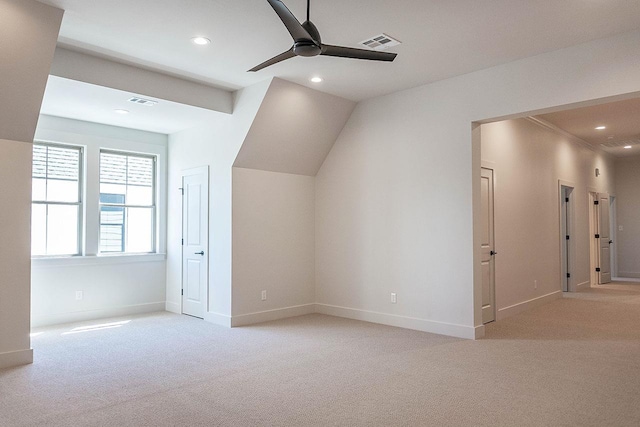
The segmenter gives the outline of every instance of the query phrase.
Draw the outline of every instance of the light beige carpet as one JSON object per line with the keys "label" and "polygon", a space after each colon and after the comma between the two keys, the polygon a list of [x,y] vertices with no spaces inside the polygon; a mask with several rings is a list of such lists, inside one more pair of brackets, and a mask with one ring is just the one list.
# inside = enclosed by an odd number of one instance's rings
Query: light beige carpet
{"label": "light beige carpet", "polygon": [[[36,358],[34,365],[0,371],[0,427],[13,426],[399,426],[640,426],[640,283],[603,286],[579,293],[487,327],[487,339],[469,341],[314,314],[245,328],[226,329],[196,319],[166,313],[70,325],[36,331],[33,342]],[[108,323],[100,329],[79,327]]]}

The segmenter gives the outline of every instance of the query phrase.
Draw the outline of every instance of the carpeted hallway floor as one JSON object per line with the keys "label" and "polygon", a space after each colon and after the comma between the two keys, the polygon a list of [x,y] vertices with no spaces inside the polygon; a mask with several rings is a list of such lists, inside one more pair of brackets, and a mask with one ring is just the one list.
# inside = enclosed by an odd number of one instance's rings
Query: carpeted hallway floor
{"label": "carpeted hallway floor", "polygon": [[640,282],[602,286],[560,299],[544,306],[488,326],[486,338],[476,342],[319,315],[311,315],[244,328],[226,329],[193,318],[164,313],[37,330],[32,341],[36,356],[34,365],[0,371],[0,426],[316,426],[329,425],[352,426],[636,426],[640,425]]}

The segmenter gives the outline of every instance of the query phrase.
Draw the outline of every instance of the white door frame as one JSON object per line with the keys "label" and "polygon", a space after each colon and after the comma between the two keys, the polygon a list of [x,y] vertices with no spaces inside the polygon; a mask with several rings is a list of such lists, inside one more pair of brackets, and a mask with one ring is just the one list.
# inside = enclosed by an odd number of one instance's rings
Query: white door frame
{"label": "white door frame", "polygon": [[611,271],[612,279],[618,277],[617,252],[617,211],[616,194],[610,194],[610,237],[613,242],[611,246]]}
{"label": "white door frame", "polygon": [[598,220],[597,207],[594,202],[597,200],[597,190],[593,188],[588,188],[588,201],[589,223],[589,237],[590,259],[590,285],[596,285],[600,282],[596,270],[599,264],[599,247],[597,239],[595,237],[598,228],[597,224]]}
{"label": "white door frame", "polygon": [[[599,256],[598,260],[599,264],[598,283],[603,284],[611,282],[612,272],[611,263],[612,259],[611,252],[611,246],[613,242],[611,234],[611,203],[610,194],[606,192],[601,192],[597,194],[598,206],[597,204],[598,222],[597,222],[599,238],[597,239],[598,243],[598,252]],[[602,254],[603,248],[606,248],[608,256],[603,260]],[[603,217],[607,219],[607,223],[606,228],[602,226]],[[603,266],[608,265],[608,269]],[[606,200],[606,204],[602,202]]]}
{"label": "white door frame", "polygon": [[182,204],[181,215],[181,235],[182,239],[181,250],[181,294],[180,301],[181,313],[185,315],[184,308],[184,252],[185,248],[184,243],[184,227],[185,223],[184,212],[184,178],[188,176],[203,174],[206,174],[206,191],[207,217],[205,218],[206,232],[206,236],[204,244],[204,250],[207,263],[205,275],[206,275],[206,284],[204,298],[205,302],[204,315],[209,311],[209,273],[210,269],[209,262],[211,258],[209,254],[209,207],[209,181],[210,177],[209,172],[209,166],[203,166],[194,168],[186,169],[181,172],[181,189],[183,197],[181,199]]}
{"label": "white door frame", "polygon": [[[483,254],[480,259],[482,264],[484,258],[488,255],[489,265],[490,306],[486,307],[481,304],[482,308],[482,323],[486,324],[497,320],[496,293],[496,268],[495,266],[496,262],[495,255],[497,255],[495,237],[495,210],[496,174],[495,163],[487,161],[481,161],[481,173],[483,169],[491,171],[491,175],[490,199],[489,213],[492,226],[492,234],[489,238],[490,242],[488,242],[489,246],[481,249]],[[490,251],[490,254],[486,254],[486,251]]]}
{"label": "white door frame", "polygon": [[562,290],[565,292],[576,292],[575,279],[575,271],[572,271],[575,264],[575,248],[574,221],[575,215],[574,200],[575,184],[567,181],[559,180],[559,205],[560,237],[559,235],[560,247],[561,278]]}

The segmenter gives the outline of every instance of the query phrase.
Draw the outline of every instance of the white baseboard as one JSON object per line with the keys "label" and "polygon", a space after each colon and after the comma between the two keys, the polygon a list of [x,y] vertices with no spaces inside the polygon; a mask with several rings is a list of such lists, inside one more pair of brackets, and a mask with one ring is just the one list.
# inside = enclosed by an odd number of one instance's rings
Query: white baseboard
{"label": "white baseboard", "polygon": [[618,272],[618,277],[617,275],[616,279],[620,278],[618,279],[624,280],[624,278],[632,278],[639,279],[640,277],[640,273],[638,272]]}
{"label": "white baseboard", "polygon": [[340,317],[397,327],[450,336],[469,339],[475,339],[484,335],[484,325],[474,327],[433,321],[429,320],[376,312],[324,304],[316,304],[316,312],[323,314]]}
{"label": "white baseboard", "polygon": [[33,363],[33,352],[32,348],[27,350],[22,350],[4,353],[0,353],[0,369],[14,367]]}
{"label": "white baseboard", "polygon": [[165,310],[168,312],[177,313],[175,314],[180,314],[182,313],[181,308],[181,304],[179,303],[171,302],[167,301],[165,304]]}
{"label": "white baseboard", "polygon": [[507,307],[497,310],[497,320],[501,320],[506,318],[520,313],[527,310],[544,305],[554,300],[562,297],[562,291],[559,290],[527,301],[526,301]]}
{"label": "white baseboard", "polygon": [[577,284],[575,287],[575,291],[579,291],[587,289],[589,289],[591,285],[590,280]]}
{"label": "white baseboard", "polygon": [[219,313],[211,312],[206,312],[204,316],[204,320],[211,323],[218,325],[227,327],[231,327],[231,316],[225,315]]}
{"label": "white baseboard", "polygon": [[165,302],[149,303],[100,309],[72,312],[51,314],[40,316],[36,315],[32,317],[31,324],[32,328],[82,321],[106,318],[148,313],[160,311],[165,311],[166,306]]}
{"label": "white baseboard", "polygon": [[233,327],[250,325],[265,322],[309,314],[316,313],[316,304],[304,304],[306,305],[301,305],[252,313],[236,316],[232,316],[231,321],[231,326]]}
{"label": "white baseboard", "polygon": [[612,277],[612,281],[617,282],[640,282],[640,278],[621,277]]}

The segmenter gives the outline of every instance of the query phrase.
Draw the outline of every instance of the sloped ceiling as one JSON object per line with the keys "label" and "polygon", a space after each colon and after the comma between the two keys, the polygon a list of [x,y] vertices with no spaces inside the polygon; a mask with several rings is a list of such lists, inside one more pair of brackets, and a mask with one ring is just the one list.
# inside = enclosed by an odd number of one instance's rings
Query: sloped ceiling
{"label": "sloped ceiling", "polygon": [[234,164],[237,167],[303,175],[315,176],[349,118],[355,106],[355,102],[321,92],[296,84],[275,78],[270,86]]}
{"label": "sloped ceiling", "polygon": [[28,142],[32,142],[35,131],[49,70],[53,57],[58,34],[64,11],[38,3],[19,0],[5,0],[0,3],[0,59],[0,100],[0,139]]}

